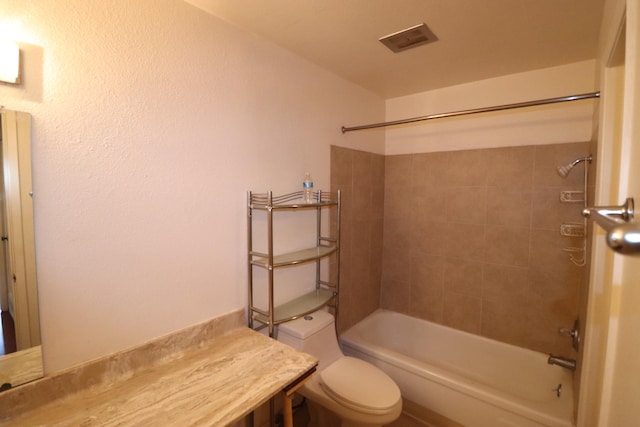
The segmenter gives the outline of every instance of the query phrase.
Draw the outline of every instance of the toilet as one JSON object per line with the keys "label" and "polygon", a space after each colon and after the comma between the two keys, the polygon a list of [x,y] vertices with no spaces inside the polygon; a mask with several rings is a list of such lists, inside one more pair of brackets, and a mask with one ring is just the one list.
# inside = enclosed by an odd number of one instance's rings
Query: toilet
{"label": "toilet", "polygon": [[310,427],[340,426],[345,427],[371,427],[389,424],[400,416],[402,409],[402,401],[400,391],[395,382],[382,371],[373,365],[359,359],[343,355],[339,347],[336,335],[334,317],[326,311],[318,311],[304,317],[279,325],[277,336],[278,340],[299,350],[317,357],[319,361],[317,372],[297,391],[306,398],[311,420]]}

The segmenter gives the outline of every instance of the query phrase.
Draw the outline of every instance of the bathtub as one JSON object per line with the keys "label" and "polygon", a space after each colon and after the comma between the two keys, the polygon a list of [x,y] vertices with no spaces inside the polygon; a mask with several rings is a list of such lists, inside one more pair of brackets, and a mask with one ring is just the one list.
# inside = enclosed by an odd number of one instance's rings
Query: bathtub
{"label": "bathtub", "polygon": [[[341,335],[340,344],[345,354],[363,359],[381,368],[397,383],[405,399],[469,427],[530,427],[537,426],[572,427],[573,414],[572,371],[547,364],[547,355],[478,336],[387,310],[378,310]],[[554,391],[562,384],[560,396]]]}

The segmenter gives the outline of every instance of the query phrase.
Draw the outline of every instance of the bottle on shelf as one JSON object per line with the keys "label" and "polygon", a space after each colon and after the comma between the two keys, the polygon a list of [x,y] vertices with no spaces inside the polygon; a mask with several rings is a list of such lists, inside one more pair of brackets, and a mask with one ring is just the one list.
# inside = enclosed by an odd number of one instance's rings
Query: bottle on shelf
{"label": "bottle on shelf", "polygon": [[312,203],[314,202],[313,197],[313,181],[311,175],[307,172],[305,175],[303,182],[303,202],[306,203]]}

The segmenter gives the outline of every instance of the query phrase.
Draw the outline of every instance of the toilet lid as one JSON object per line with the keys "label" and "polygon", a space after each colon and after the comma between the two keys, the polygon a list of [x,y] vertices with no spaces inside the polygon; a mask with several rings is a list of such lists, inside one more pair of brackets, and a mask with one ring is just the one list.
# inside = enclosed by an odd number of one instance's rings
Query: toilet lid
{"label": "toilet lid", "polygon": [[356,358],[344,356],[340,358],[325,369],[320,372],[320,383],[327,394],[335,400],[346,406],[356,410],[372,413],[379,413],[386,412],[397,404],[401,397],[400,390],[393,380],[375,366]]}

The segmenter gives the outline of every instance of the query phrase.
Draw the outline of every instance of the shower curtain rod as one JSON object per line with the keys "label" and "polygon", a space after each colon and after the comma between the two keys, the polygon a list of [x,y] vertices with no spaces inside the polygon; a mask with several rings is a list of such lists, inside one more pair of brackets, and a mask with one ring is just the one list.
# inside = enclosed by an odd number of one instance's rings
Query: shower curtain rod
{"label": "shower curtain rod", "polygon": [[520,108],[543,105],[565,102],[596,98],[600,97],[600,92],[592,92],[583,94],[560,97],[544,99],[526,102],[501,105],[489,107],[456,111],[452,112],[437,114],[379,123],[364,125],[349,127],[342,126],[342,133],[346,133],[351,131],[355,131],[382,127],[412,123],[422,121],[466,115]]}

